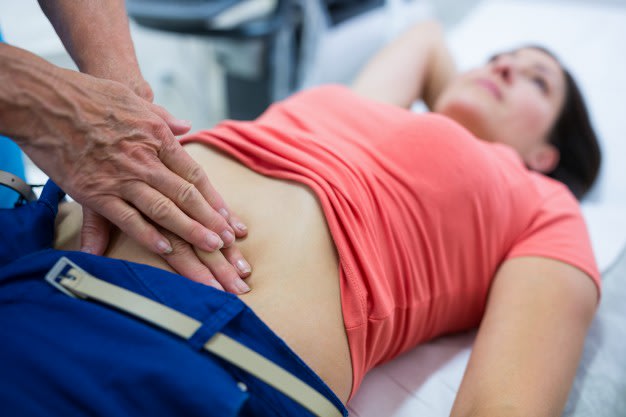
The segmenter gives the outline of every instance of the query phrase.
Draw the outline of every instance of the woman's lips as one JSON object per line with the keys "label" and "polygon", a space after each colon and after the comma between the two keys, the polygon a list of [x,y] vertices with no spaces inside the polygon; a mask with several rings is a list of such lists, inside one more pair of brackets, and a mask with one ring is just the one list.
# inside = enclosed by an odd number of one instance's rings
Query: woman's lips
{"label": "woman's lips", "polygon": [[492,81],[487,79],[481,78],[476,80],[477,83],[486,89],[490,92],[491,92],[494,97],[499,100],[502,100],[502,94],[500,89],[495,82]]}

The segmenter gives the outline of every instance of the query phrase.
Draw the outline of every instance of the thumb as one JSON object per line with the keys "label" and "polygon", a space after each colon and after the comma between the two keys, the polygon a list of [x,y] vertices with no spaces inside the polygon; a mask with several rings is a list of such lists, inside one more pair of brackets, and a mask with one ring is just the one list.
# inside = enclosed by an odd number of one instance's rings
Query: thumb
{"label": "thumb", "polygon": [[107,248],[108,247],[111,223],[107,219],[90,209],[83,206],[83,219],[81,233],[81,251],[84,252],[96,255],[102,255]]}

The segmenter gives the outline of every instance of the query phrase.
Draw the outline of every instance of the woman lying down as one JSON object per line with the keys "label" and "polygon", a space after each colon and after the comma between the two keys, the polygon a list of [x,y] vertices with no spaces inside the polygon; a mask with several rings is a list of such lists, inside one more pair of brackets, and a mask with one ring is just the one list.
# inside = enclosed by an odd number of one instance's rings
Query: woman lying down
{"label": "woman lying down", "polygon": [[[79,248],[80,207],[63,204],[57,217],[55,250],[49,250],[58,192],[50,183],[40,202],[4,214],[3,230],[26,229],[22,253],[3,254],[5,261],[24,256],[0,269],[3,381],[0,396],[13,415],[189,415],[208,416],[347,415],[345,405],[370,369],[429,339],[479,326],[477,339],[452,411],[452,416],[560,416],[576,371],[586,333],[599,299],[600,279],[577,201],[591,186],[599,170],[600,151],[578,89],[556,58],[540,47],[525,47],[499,54],[480,68],[457,75],[437,24],[427,23],[414,27],[376,56],[351,87],[325,86],[301,92],[271,107],[253,122],[230,121],[184,138],[186,151],[204,168],[228,204],[248,224],[250,233],[238,246],[255,268],[238,296],[177,276],[165,261],[143,249],[123,234],[116,235],[106,258],[68,251]],[[178,311],[199,323],[185,339],[88,295],[86,300],[72,298],[42,280],[62,255],[92,276]],[[204,346],[218,332],[248,347],[288,373],[287,383],[277,382],[273,371],[261,370],[259,380],[236,358],[206,353]],[[419,115],[405,109],[421,98],[433,112]],[[223,253],[201,254],[206,263],[228,265]]]}

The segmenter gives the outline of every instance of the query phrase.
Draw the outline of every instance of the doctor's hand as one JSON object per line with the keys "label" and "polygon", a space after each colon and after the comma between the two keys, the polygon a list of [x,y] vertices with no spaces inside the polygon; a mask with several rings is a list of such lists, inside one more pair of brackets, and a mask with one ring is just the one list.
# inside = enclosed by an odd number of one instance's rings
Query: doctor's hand
{"label": "doctor's hand", "polygon": [[[157,229],[157,225],[197,248],[210,252],[230,246],[237,237],[247,233],[236,217],[231,215],[222,199],[212,186],[203,170],[184,151],[174,136],[188,131],[190,126],[175,119],[162,108],[141,98],[123,84],[56,67],[22,50],[0,44],[4,57],[3,72],[12,76],[14,81],[0,89],[0,108],[0,125],[4,134],[10,135],[39,167],[77,201],[92,210],[86,216],[86,229],[83,234],[83,248],[91,253],[102,254],[108,242],[107,225],[95,213],[106,218],[145,247],[164,256],[173,253],[172,241]],[[201,262],[198,257],[189,258],[189,262]]]}
{"label": "doctor's hand", "polygon": [[[75,161],[73,170],[69,167],[58,175],[68,174],[59,183],[70,195],[85,206],[84,225],[81,238],[83,250],[100,255],[108,244],[108,226],[104,218],[109,219],[123,231],[151,250],[164,256],[178,272],[185,274],[183,264],[200,271],[202,264],[191,252],[174,251],[172,237],[177,237],[202,250],[211,252],[231,245],[235,238],[246,235],[246,229],[236,217],[230,214],[224,202],[211,185],[203,170],[184,151],[174,136],[189,131],[189,125],[174,118],[164,109],[136,96],[122,85],[114,83],[107,86],[107,94],[100,104],[107,114],[93,113],[94,119],[84,124],[89,127],[81,144],[83,149],[75,149],[74,157],[66,157],[67,161]],[[100,107],[92,95],[89,99],[94,109]],[[159,232],[155,225],[163,227],[167,234]],[[94,122],[100,115],[106,121],[99,123]]]}
{"label": "doctor's hand", "polygon": [[[243,294],[251,290],[244,281],[251,273],[251,267],[244,259],[236,244],[210,253],[193,247],[188,243],[167,231],[161,230],[172,243],[173,249],[172,253],[161,256],[180,274],[192,280],[223,290],[236,294]],[[194,258],[194,262],[187,261]]]}

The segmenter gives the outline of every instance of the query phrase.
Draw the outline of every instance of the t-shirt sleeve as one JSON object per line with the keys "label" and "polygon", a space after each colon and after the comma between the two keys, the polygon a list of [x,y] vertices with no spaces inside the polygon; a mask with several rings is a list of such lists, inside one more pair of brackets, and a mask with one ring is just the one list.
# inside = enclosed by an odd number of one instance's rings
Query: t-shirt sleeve
{"label": "t-shirt sleeve", "polygon": [[550,258],[567,263],[585,272],[594,282],[600,293],[601,287],[600,275],[593,252],[588,231],[578,203],[574,196],[564,187],[554,188],[538,208],[529,225],[519,237],[507,255],[505,259],[527,256],[538,256]]}

